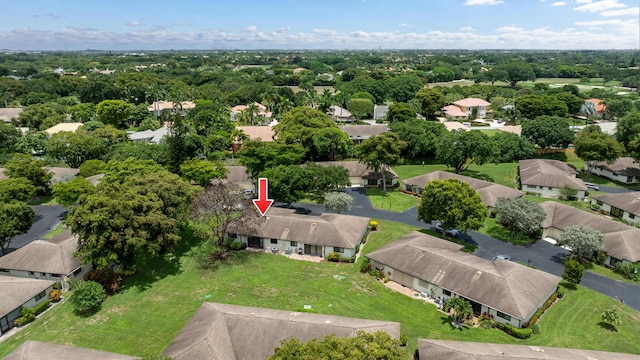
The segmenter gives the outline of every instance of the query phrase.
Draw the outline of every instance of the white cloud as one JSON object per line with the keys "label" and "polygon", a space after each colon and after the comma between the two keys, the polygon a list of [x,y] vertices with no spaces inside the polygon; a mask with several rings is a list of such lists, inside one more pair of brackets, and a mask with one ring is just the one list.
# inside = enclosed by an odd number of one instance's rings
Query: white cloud
{"label": "white cloud", "polygon": [[[617,32],[619,37],[622,34],[636,34],[633,36],[638,36],[638,29],[640,26],[639,20],[637,18],[625,20],[619,19],[596,20],[588,21],[583,21],[575,22],[574,25],[588,27],[586,28],[595,27],[607,27],[610,31],[613,30]],[[633,46],[634,48],[638,46],[636,42],[636,46]]]}
{"label": "white cloud", "polygon": [[141,24],[137,21],[132,21],[128,23],[125,25],[132,27],[136,27],[140,25]]}
{"label": "white cloud", "polygon": [[257,27],[255,26],[249,26],[244,29],[246,32],[250,32],[251,33],[257,32]]}
{"label": "white cloud", "polygon": [[474,32],[475,30],[474,28],[469,26],[464,26],[466,27],[460,27],[459,30],[466,32]]}
{"label": "white cloud", "polygon": [[496,5],[504,3],[504,1],[500,0],[465,0],[467,1],[463,4],[466,5]]}
{"label": "white cloud", "polygon": [[575,0],[576,3],[590,3],[593,1],[591,0]]}
{"label": "white cloud", "polygon": [[410,26],[410,25],[406,23],[402,23],[397,25],[399,27],[406,27]]}
{"label": "white cloud", "polygon": [[501,32],[505,33],[510,32],[519,32],[524,30],[523,28],[512,26],[505,26],[495,29],[496,32]]}
{"label": "white cloud", "polygon": [[556,7],[562,6],[566,5],[566,3],[562,1],[559,1],[552,3],[551,6]]}
{"label": "white cloud", "polygon": [[602,1],[590,2],[585,4],[577,7],[572,10],[575,10],[585,12],[599,12],[611,9],[624,8],[628,6],[621,3],[617,0],[600,0]]}
{"label": "white cloud", "polygon": [[615,10],[609,10],[601,12],[600,15],[605,17],[626,16],[640,16],[640,7],[632,7],[628,8]]}

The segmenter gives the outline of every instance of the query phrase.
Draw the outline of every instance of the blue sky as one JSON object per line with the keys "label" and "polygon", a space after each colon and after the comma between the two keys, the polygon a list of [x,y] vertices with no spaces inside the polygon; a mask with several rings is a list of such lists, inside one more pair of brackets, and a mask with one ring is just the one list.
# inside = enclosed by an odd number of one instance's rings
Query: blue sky
{"label": "blue sky", "polygon": [[510,49],[640,49],[639,0],[633,0],[309,0],[267,0],[205,1],[127,0],[94,1],[66,0],[22,0],[3,3],[3,19],[0,23],[0,48],[15,50],[71,50],[94,49],[125,50],[201,49]]}

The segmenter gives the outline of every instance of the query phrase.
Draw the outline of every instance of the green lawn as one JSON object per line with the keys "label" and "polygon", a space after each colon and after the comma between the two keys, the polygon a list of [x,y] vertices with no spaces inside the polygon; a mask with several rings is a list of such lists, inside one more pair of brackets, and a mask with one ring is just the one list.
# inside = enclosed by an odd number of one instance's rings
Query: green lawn
{"label": "green lawn", "polygon": [[[501,184],[512,188],[516,188],[517,184],[516,180],[518,163],[512,163],[489,164],[479,165],[471,165],[468,170],[462,173],[463,175]],[[399,165],[392,168],[402,180],[438,170],[444,170],[453,171],[442,164],[434,165]]]}
{"label": "green lawn", "polygon": [[[566,299],[553,306],[539,322],[543,333],[525,341],[518,340],[494,329],[475,328],[460,330],[450,328],[447,318],[432,305],[404,296],[387,288],[370,276],[359,273],[359,264],[319,263],[291,260],[283,256],[241,252],[234,262],[214,271],[197,269],[186,245],[172,256],[149,261],[138,274],[127,279],[121,292],[107,299],[97,313],[86,317],[74,315],[67,301],[55,307],[17,334],[0,344],[0,358],[27,340],[36,340],[70,345],[139,356],[160,354],[177,334],[204,301],[293,310],[309,305],[318,313],[401,322],[402,332],[409,337],[408,355],[413,354],[417,338],[430,338],[469,341],[557,346],[640,353],[640,343],[635,341],[640,330],[640,314],[623,306],[623,323],[617,334],[598,326],[600,313],[616,301],[581,287],[568,293]],[[362,252],[366,254],[416,229],[406,225],[380,220],[378,230],[372,233]]]}
{"label": "green lawn", "polygon": [[56,227],[43,236],[46,239],[50,239],[64,232],[66,228],[66,224],[65,226],[61,221]]}
{"label": "green lawn", "polygon": [[401,212],[419,204],[421,199],[418,197],[403,193],[397,188],[387,188],[387,192],[383,193],[381,188],[367,188],[366,193],[370,200],[374,208],[393,211],[397,212]]}
{"label": "green lawn", "polygon": [[[485,134],[490,137],[492,137],[496,135],[498,131],[495,129],[480,129],[475,131],[479,131]],[[472,130],[474,130],[473,128]]]}
{"label": "green lawn", "polygon": [[584,265],[586,270],[611,279],[618,281],[630,283],[634,284],[638,284],[638,282],[627,278],[622,275],[615,272],[611,269],[605,266],[598,265],[594,263],[588,263]]}
{"label": "green lawn", "polygon": [[556,198],[550,198],[538,196],[528,195],[524,195],[524,198],[528,199],[536,203],[541,203],[547,201],[552,201],[575,207],[584,211],[592,211],[588,202],[578,201],[568,201]]}
{"label": "green lawn", "polygon": [[523,246],[528,245],[534,243],[537,239],[532,239],[525,236],[520,236],[519,234],[515,234],[510,230],[497,223],[497,219],[493,218],[487,217],[485,221],[485,226],[479,229],[478,231],[485,234],[493,237],[500,240],[511,243],[518,246]]}

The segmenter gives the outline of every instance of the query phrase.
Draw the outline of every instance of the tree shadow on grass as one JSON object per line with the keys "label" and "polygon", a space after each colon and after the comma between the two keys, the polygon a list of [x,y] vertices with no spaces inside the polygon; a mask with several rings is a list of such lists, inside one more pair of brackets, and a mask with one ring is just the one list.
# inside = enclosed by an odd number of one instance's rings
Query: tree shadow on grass
{"label": "tree shadow on grass", "polygon": [[447,236],[443,239],[442,234],[438,231],[433,230],[429,229],[419,229],[418,231],[425,234],[431,235],[435,237],[445,240],[450,241],[463,246],[462,251],[472,253],[478,248],[478,244],[468,235],[463,233],[459,233],[457,237]]}
{"label": "tree shadow on grass", "polygon": [[73,313],[77,316],[83,318],[88,318],[96,314],[101,311],[102,307],[102,304],[99,305],[89,310],[82,311],[78,311],[74,310]]}
{"label": "tree shadow on grass", "polygon": [[566,289],[574,291],[577,290],[577,286],[569,283],[565,281],[563,281],[558,285],[560,285],[566,288]]}
{"label": "tree shadow on grass", "polygon": [[604,329],[613,332],[618,332],[617,328],[614,326],[610,324],[603,321],[600,321],[597,325]]}
{"label": "tree shadow on grass", "polygon": [[473,170],[468,170],[468,169],[464,171],[463,171],[461,175],[467,176],[473,178],[495,183],[495,181],[492,177],[487,174],[481,173],[477,171]]}

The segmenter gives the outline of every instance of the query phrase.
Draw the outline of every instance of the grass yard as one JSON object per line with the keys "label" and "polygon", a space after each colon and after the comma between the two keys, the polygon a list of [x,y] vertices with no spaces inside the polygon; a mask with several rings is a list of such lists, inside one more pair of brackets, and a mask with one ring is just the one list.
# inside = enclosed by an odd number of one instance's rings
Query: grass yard
{"label": "grass yard", "polygon": [[[74,315],[68,302],[56,306],[20,332],[0,344],[0,358],[6,355],[26,340],[36,340],[70,345],[139,356],[161,354],[202,303],[206,301],[289,310],[295,310],[309,304],[317,313],[400,322],[402,331],[410,339],[406,355],[411,356],[416,348],[416,338],[430,338],[469,341],[557,346],[640,353],[640,344],[635,339],[640,330],[640,314],[623,306],[623,324],[615,334],[598,325],[601,312],[616,301],[581,287],[576,291],[569,291],[565,299],[553,306],[540,321],[542,333],[522,342],[495,329],[472,328],[460,330],[451,328],[447,317],[432,305],[400,294],[389,289],[372,277],[359,272],[359,264],[319,263],[292,260],[280,255],[239,252],[233,262],[215,270],[198,269],[189,253],[189,246],[185,244],[176,254],[140,265],[141,272],[126,280],[120,293],[107,299],[97,313],[86,317]],[[366,254],[414,230],[411,226],[380,220],[378,230],[372,233],[363,250]]]}
{"label": "grass yard", "polygon": [[510,230],[497,223],[497,219],[493,218],[487,217],[485,221],[485,226],[479,229],[478,232],[488,235],[500,240],[519,246],[524,246],[535,243],[536,239],[532,239],[528,237],[517,234]]}
{"label": "grass yard", "polygon": [[[479,165],[471,165],[468,170],[462,173],[463,175],[488,181],[507,186],[513,188],[517,188],[516,176],[517,176],[518,163],[512,163],[489,164]],[[403,180],[427,173],[439,170],[447,170],[447,165],[437,164],[435,165],[402,165],[393,167],[393,170],[397,173],[401,180]]]}
{"label": "grass yard", "polygon": [[383,193],[381,188],[366,188],[366,193],[374,207],[380,209],[401,212],[419,204],[421,198],[403,193],[397,188],[387,188],[387,192]]}
{"label": "grass yard", "polygon": [[46,239],[50,239],[58,235],[59,235],[65,231],[66,227],[61,221],[56,227],[43,236]]}
{"label": "grass yard", "polygon": [[552,201],[561,203],[567,205],[572,206],[584,211],[592,211],[590,208],[589,202],[577,201],[568,201],[556,198],[550,198],[538,196],[528,195],[524,195],[524,198],[528,199],[536,203],[541,203],[547,201]]}
{"label": "grass yard", "polygon": [[591,262],[584,264],[585,270],[592,272],[605,277],[610,278],[617,281],[630,283],[633,284],[638,284],[638,281],[631,280],[622,275],[615,272],[611,269],[605,266],[599,265]]}
{"label": "grass yard", "polygon": [[498,130],[494,129],[473,129],[472,127],[472,130],[479,131],[485,134],[489,137],[491,137],[495,136],[498,132]]}

